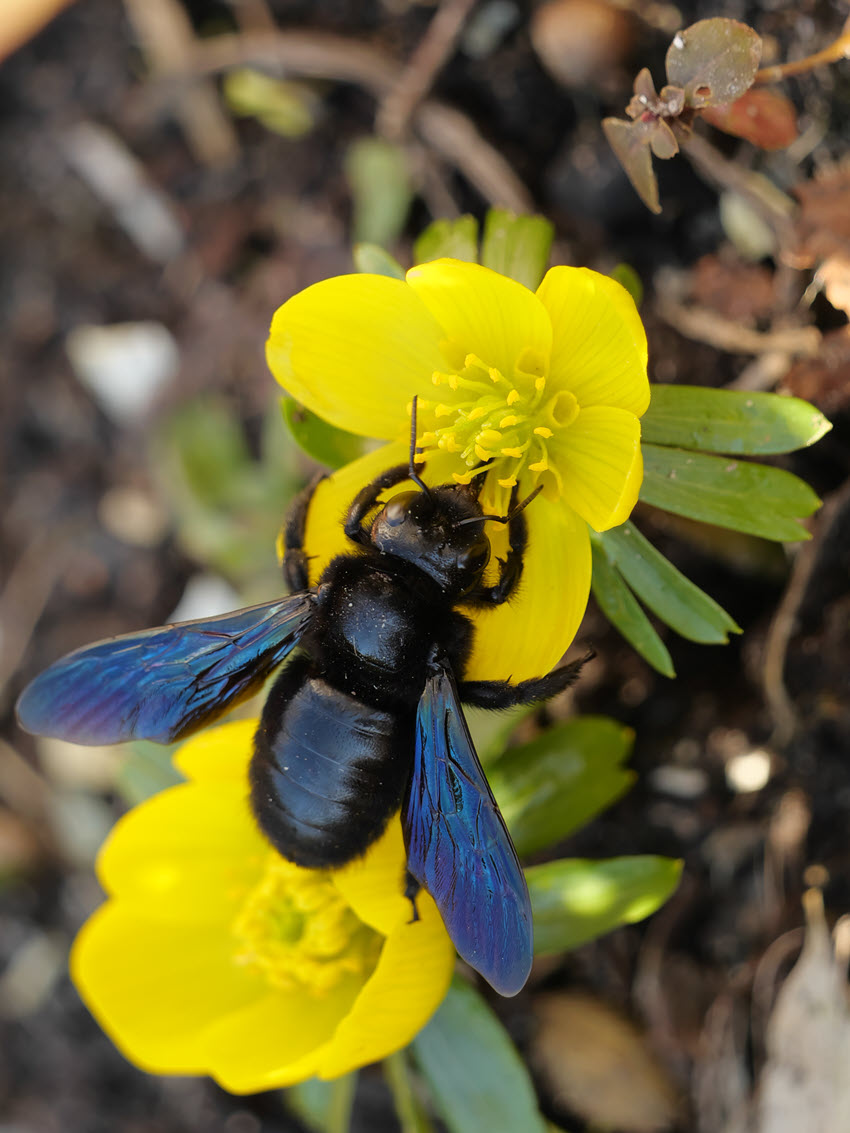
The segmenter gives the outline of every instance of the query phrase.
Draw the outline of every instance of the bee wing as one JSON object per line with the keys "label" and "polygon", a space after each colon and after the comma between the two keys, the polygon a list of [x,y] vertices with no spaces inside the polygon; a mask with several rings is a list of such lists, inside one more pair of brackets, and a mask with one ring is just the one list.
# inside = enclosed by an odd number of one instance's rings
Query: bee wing
{"label": "bee wing", "polygon": [[254,692],[298,642],[311,607],[309,594],[301,593],[208,619],[189,621],[107,639],[78,650],[54,663],[27,686],[17,702],[18,721],[25,730],[82,744],[101,745],[141,738],[167,744],[210,722],[234,702]]}
{"label": "bee wing", "polygon": [[414,769],[402,812],[409,871],[434,899],[458,953],[500,993],[507,996],[516,994],[526,982],[532,962],[532,914],[525,879],[509,834],[479,762],[462,712],[452,671],[446,665],[430,677],[418,705]]}

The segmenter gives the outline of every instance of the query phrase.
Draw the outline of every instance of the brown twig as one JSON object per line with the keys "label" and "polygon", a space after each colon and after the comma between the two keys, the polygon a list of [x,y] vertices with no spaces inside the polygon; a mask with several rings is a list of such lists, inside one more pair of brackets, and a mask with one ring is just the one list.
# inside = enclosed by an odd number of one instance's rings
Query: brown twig
{"label": "brown twig", "polygon": [[[355,83],[380,100],[387,95],[398,79],[402,68],[384,54],[367,45],[336,35],[314,32],[288,32],[224,35],[195,43],[181,70],[158,84],[158,98],[174,97],[175,87],[239,66],[251,65],[271,67],[297,77]],[[489,202],[519,212],[531,211],[534,207],[529,192],[500,153],[486,142],[468,117],[434,100],[425,100],[414,114],[413,123],[421,137],[444,158],[452,163]]]}
{"label": "brown twig", "polygon": [[445,64],[452,53],[469,14],[477,0],[442,0],[436,14],[406,65],[391,88],[383,98],[376,117],[377,132],[392,140],[399,140],[407,130],[413,112],[431,88],[438,72]]}
{"label": "brown twig", "polygon": [[760,84],[777,82],[789,77],[805,73],[817,67],[850,58],[850,20],[848,20],[842,33],[834,42],[822,50],[802,59],[774,65],[759,70],[756,74],[754,82]]}
{"label": "brown twig", "polygon": [[[152,74],[158,77],[181,73],[193,48],[195,38],[185,10],[173,0],[124,0],[126,10]],[[181,93],[175,104],[174,112],[197,159],[211,168],[233,165],[239,156],[239,145],[232,123],[219,104],[217,92],[211,84],[195,84]]]}
{"label": "brown twig", "polygon": [[788,327],[762,332],[751,329],[704,308],[685,305],[660,292],[656,301],[656,309],[661,318],[685,337],[702,342],[730,353],[761,355],[775,353],[799,357],[816,357],[820,350],[822,335],[816,328],[810,326]]}

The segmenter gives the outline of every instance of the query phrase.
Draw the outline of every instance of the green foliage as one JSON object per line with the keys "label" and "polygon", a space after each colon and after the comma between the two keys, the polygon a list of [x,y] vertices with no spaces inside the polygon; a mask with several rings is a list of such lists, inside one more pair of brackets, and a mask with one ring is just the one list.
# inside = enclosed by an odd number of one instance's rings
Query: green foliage
{"label": "green foliage", "polygon": [[183,776],[172,766],[172,757],[177,745],[163,745],[145,741],[135,741],[127,745],[127,755],[117,772],[115,785],[122,798],[132,807],[152,796],[183,781]]}
{"label": "green foliage", "polygon": [[677,385],[653,385],[650,407],[641,422],[642,440],[648,443],[734,455],[761,455],[787,453],[813,444],[833,427],[821,412],[802,399],[761,392],[746,392]]}
{"label": "green foliage", "polygon": [[554,226],[542,216],[518,216],[505,209],[489,209],[486,216],[481,252],[481,264],[515,280],[532,290],[538,287],[546,270],[554,234]]}
{"label": "green foliage", "polygon": [[767,466],[675,448],[643,444],[644,476],[639,499],[661,509],[709,523],[778,541],[806,540],[810,536],[799,520],[812,514],[820,504],[818,497],[807,484],[789,472]]}
{"label": "green foliage", "polygon": [[573,949],[619,926],[640,921],[658,909],[675,891],[681,875],[682,862],[656,856],[632,856],[599,861],[564,859],[528,868],[526,875],[534,913],[535,949],[536,954],[548,954]]}
{"label": "green foliage", "polygon": [[672,565],[638,530],[630,521],[599,536],[610,563],[618,569],[625,582],[654,613],[686,639],[704,643],[727,643],[729,632],[740,632],[740,628],[720,606]]}
{"label": "green foliage", "polygon": [[662,675],[673,678],[676,674],[669,652],[620,574],[608,558],[605,547],[598,538],[592,538],[592,591],[602,611],[628,642]]}
{"label": "green foliage", "polygon": [[497,1017],[473,988],[462,980],[455,979],[446,998],[433,1018],[412,1044],[415,1058],[435,1100],[439,1114],[450,1133],[545,1133],[545,1123],[538,1109],[534,1090],[527,1070]]}
{"label": "green foliage", "polygon": [[385,246],[395,241],[403,229],[413,196],[404,150],[376,137],[365,137],[352,144],[346,157],[345,168],[351,189],[353,205],[352,231],[355,243],[364,242]]}
{"label": "green foliage", "polygon": [[583,716],[551,727],[531,742],[508,749],[487,768],[487,775],[519,854],[526,855],[551,846],[589,821],[628,790],[635,778],[634,773],[621,766],[631,753],[633,731],[605,717]]}
{"label": "green foliage", "polygon": [[454,220],[440,219],[433,222],[425,229],[415,242],[413,252],[414,263],[420,264],[443,258],[452,258],[467,262],[478,262],[478,221],[472,215],[464,215]]}
{"label": "green foliage", "polygon": [[359,243],[354,246],[352,254],[356,270],[361,273],[368,273],[381,275],[402,280],[405,278],[405,270],[392,255],[379,245],[368,243]]}
{"label": "green foliage", "polygon": [[291,398],[283,397],[280,403],[285,422],[293,438],[302,450],[318,463],[332,469],[337,469],[361,456],[364,451],[364,438],[334,426]]}
{"label": "green foliage", "polygon": [[358,1074],[352,1073],[332,1081],[312,1078],[286,1089],[285,1096],[288,1105],[306,1127],[315,1133],[348,1133]]}
{"label": "green foliage", "polygon": [[636,307],[640,307],[643,299],[644,289],[642,281],[636,270],[629,263],[621,262],[608,274],[628,291],[635,303]]}

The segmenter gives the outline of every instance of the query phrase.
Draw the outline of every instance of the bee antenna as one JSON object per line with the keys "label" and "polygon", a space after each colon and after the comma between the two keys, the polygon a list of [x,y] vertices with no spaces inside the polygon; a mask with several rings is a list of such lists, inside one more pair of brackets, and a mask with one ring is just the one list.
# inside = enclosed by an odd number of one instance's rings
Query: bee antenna
{"label": "bee antenna", "polygon": [[418,451],[416,446],[417,430],[417,411],[418,395],[413,396],[411,410],[411,425],[409,455],[409,477],[425,494],[431,500],[431,494],[427,486],[416,471],[416,456]]}
{"label": "bee antenna", "polygon": [[453,529],[471,523],[490,521],[502,523],[507,523],[526,508],[537,496],[541,492],[543,485],[541,484],[536,487],[526,498],[517,505],[510,509],[507,515],[503,516],[493,515],[484,515],[467,518],[452,524]]}

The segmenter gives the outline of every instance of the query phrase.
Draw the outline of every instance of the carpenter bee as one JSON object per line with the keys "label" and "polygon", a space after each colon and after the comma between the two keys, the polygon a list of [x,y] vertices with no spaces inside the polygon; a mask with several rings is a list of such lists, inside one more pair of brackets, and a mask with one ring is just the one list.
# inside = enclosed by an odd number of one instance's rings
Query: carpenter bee
{"label": "carpenter bee", "polygon": [[[356,495],[343,521],[352,549],[329,562],[314,590],[309,586],[304,536],[313,485],[296,498],[286,522],[284,572],[291,596],[217,617],[176,624],[112,638],[75,651],[46,670],[23,691],[16,709],[25,730],[90,745],[145,739],[168,744],[199,729],[254,692],[297,645],[300,651],[274,681],[259,722],[250,769],[250,797],[255,819],[273,847],[285,858],[309,868],[339,867],[365,853],[400,806],[408,862],[405,892],[413,904],[421,886],[433,897],[459,954],[503,995],[515,995],[527,981],[532,959],[532,920],[528,892],[516,852],[478,760],[460,702],[495,709],[547,699],[574,682],[583,661],[519,683],[463,679],[474,633],[471,619],[456,607],[491,607],[507,601],[517,589],[528,535],[523,510],[537,493],[512,503],[507,516],[484,515],[475,488],[458,485],[427,487],[416,470],[414,402],[409,463],[386,470]],[[488,519],[508,525],[510,547],[493,586],[483,583],[492,548],[483,528]],[[417,486],[380,503],[379,496],[409,479]]]}

